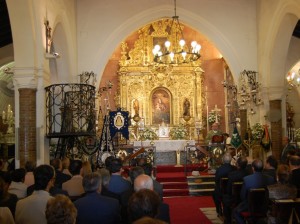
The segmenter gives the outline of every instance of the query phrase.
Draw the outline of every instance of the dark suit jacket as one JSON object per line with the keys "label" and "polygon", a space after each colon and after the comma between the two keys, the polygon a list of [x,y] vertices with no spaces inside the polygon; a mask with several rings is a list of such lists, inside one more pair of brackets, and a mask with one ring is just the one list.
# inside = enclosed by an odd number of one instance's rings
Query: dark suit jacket
{"label": "dark suit jacket", "polygon": [[159,207],[159,212],[156,218],[160,220],[162,220],[168,223],[170,223],[170,219],[169,206],[168,204],[162,202]]}
{"label": "dark suit jacket", "polygon": [[161,201],[163,198],[163,188],[162,183],[161,185],[158,181],[154,180],[153,181],[153,189],[157,194],[158,192],[159,197],[160,195]]}
{"label": "dark suit jacket", "polygon": [[55,173],[56,171],[55,185],[56,187],[61,189],[62,187],[62,183],[63,183],[69,180],[70,178],[71,180],[71,176],[61,172],[62,171],[56,170]]}
{"label": "dark suit jacket", "polygon": [[116,224],[120,222],[120,215],[119,204],[118,200],[111,198],[103,196],[98,193],[94,192],[85,194],[87,195],[75,201],[74,204],[77,209],[77,224],[96,224],[100,223],[105,224]]}
{"label": "dark suit jacket", "polygon": [[249,175],[243,178],[243,184],[241,192],[241,200],[245,202],[247,202],[248,201],[247,196],[250,189],[259,188],[265,188],[269,185],[274,184],[275,182],[273,178],[267,175],[265,175],[260,172],[255,172],[251,175]]}
{"label": "dark suit jacket", "polygon": [[290,184],[295,185],[299,190],[300,186],[300,168],[292,170],[289,181]]}
{"label": "dark suit jacket", "polygon": [[263,174],[268,175],[274,178],[275,183],[276,181],[276,169],[264,169],[262,172]]}
{"label": "dark suit jacket", "polygon": [[228,174],[232,171],[236,169],[235,167],[230,164],[223,164],[218,168],[217,169],[215,175],[215,193],[220,194],[221,190],[220,189],[220,182],[221,178],[226,177],[228,177]]}
{"label": "dark suit jacket", "polygon": [[121,194],[121,193],[129,190],[132,189],[132,186],[130,182],[126,180],[120,175],[116,175],[112,174],[109,182],[108,189],[110,191],[117,194]]}
{"label": "dark suit jacket", "polygon": [[232,184],[235,182],[242,182],[244,177],[248,175],[248,173],[246,169],[239,169],[241,170],[236,170],[229,173],[228,176],[228,180],[227,185],[226,194],[231,195],[232,195]]}

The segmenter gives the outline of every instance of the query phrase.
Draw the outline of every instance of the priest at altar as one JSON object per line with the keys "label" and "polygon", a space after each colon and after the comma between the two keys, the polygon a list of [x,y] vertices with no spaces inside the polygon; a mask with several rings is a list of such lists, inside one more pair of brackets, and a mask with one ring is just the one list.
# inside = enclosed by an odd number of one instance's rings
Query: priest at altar
{"label": "priest at altar", "polygon": [[[211,129],[207,134],[205,139],[205,143],[206,145],[210,145],[212,142],[213,135],[214,136],[223,136],[223,132],[219,129],[219,123],[213,123],[211,127]],[[216,143],[220,143],[222,142],[218,142]]]}

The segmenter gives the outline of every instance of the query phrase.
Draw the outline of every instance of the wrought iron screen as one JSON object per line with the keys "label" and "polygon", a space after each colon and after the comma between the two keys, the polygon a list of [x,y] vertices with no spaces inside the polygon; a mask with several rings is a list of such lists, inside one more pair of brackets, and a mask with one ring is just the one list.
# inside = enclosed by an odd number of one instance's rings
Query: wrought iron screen
{"label": "wrought iron screen", "polygon": [[89,136],[96,135],[96,119],[95,98],[95,87],[91,85],[87,84],[55,84],[49,86],[45,88],[46,94],[46,136],[50,138],[69,136]]}

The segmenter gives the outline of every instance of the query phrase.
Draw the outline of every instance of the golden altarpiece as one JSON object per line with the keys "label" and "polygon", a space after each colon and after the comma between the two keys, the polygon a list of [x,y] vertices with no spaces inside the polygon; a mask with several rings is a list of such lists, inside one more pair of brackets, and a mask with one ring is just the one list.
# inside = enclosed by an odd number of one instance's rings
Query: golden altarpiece
{"label": "golden altarpiece", "polygon": [[132,49],[128,49],[128,44],[122,41],[121,48],[121,58],[119,62],[120,67],[118,73],[119,80],[117,93],[116,104],[123,109],[129,111],[134,121],[133,124],[137,126],[141,124],[154,129],[163,123],[171,128],[183,124],[187,126],[189,135],[188,139],[196,139],[195,128],[195,122],[202,124],[202,117],[205,100],[203,88],[203,71],[199,60],[193,63],[177,65],[163,65],[153,63],[153,58],[152,49],[155,44],[163,42],[168,38],[175,39],[168,32],[171,26],[171,19],[161,19],[145,26],[138,31],[139,36]]}

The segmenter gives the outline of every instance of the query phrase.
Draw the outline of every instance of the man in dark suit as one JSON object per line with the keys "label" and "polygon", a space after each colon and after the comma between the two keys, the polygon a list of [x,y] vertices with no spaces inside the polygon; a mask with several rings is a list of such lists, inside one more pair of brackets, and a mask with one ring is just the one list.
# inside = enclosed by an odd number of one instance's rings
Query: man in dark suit
{"label": "man in dark suit", "polygon": [[289,183],[296,186],[299,190],[300,188],[300,157],[295,155],[294,156],[290,156],[289,161],[289,165],[291,172],[289,180]]}
{"label": "man in dark suit", "polygon": [[235,167],[230,164],[232,159],[232,155],[231,157],[230,153],[225,153],[223,156],[223,164],[218,168],[217,169],[215,175],[215,188],[213,194],[213,199],[216,207],[216,211],[218,214],[218,216],[222,216],[223,214],[221,203],[222,195],[221,188],[220,184],[221,178],[228,177],[228,175],[231,171],[235,170]]}
{"label": "man in dark suit", "polygon": [[106,224],[114,224],[120,222],[120,216],[119,203],[116,199],[103,196],[100,194],[101,190],[101,178],[100,174],[94,172],[86,175],[83,179],[83,185],[86,195],[83,197],[75,201],[74,204],[77,209],[77,219],[76,224],[84,224],[86,223],[91,224],[101,223]]}
{"label": "man in dark suit", "polygon": [[276,159],[273,155],[271,155],[267,157],[266,162],[264,168],[262,172],[263,174],[268,175],[274,178],[274,179],[276,183],[276,168],[277,170],[278,163]]}
{"label": "man in dark suit", "polygon": [[263,188],[267,188],[267,186],[275,183],[274,178],[271,177],[267,175],[262,174],[263,166],[263,162],[259,159],[255,159],[252,163],[252,168],[254,173],[243,178],[243,186],[241,192],[241,201],[242,201],[234,210],[234,217],[237,223],[241,224],[246,223],[241,215],[241,212],[249,210],[248,209],[248,194],[250,190],[250,189]]}
{"label": "man in dark suit", "polygon": [[123,192],[128,191],[131,189],[132,189],[131,183],[129,181],[122,177],[121,172],[122,174],[122,163],[121,159],[117,158],[116,158],[112,160],[110,164],[109,170],[111,173],[110,181],[109,182],[108,186],[108,190],[116,194],[117,194],[121,195]]}
{"label": "man in dark suit", "polygon": [[248,175],[248,173],[246,169],[248,163],[247,158],[242,156],[237,159],[237,170],[233,171],[228,174],[228,180],[227,184],[226,193],[227,194],[223,195],[224,213],[224,219],[225,217],[224,223],[231,223],[231,208],[233,201],[234,203],[232,196],[232,186],[234,182],[239,182],[243,181],[243,178]]}
{"label": "man in dark suit", "polygon": [[[137,177],[136,178],[134,182],[134,188],[135,192],[136,192],[142,189],[148,189],[154,191],[153,182],[152,178],[149,176],[145,174],[142,174]],[[160,220],[162,220],[168,223],[170,223],[169,205],[161,201],[159,208],[158,216],[156,218]]]}

